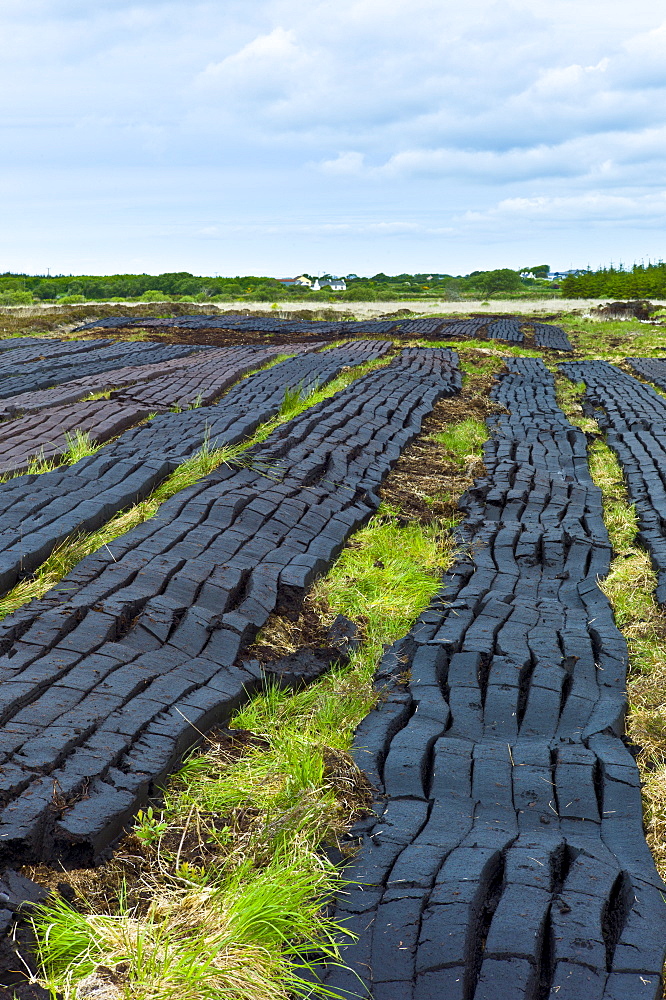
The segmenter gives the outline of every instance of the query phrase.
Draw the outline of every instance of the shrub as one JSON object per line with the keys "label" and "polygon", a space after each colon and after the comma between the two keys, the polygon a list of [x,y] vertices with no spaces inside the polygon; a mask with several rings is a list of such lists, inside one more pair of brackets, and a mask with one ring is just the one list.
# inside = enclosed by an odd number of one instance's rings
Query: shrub
{"label": "shrub", "polygon": [[0,292],[0,305],[24,305],[31,304],[34,300],[32,293],[30,291],[11,290]]}

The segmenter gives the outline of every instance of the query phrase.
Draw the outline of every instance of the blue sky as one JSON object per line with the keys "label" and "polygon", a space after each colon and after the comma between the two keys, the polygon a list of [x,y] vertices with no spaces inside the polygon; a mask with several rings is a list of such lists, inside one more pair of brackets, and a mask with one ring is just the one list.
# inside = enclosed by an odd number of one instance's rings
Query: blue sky
{"label": "blue sky", "polygon": [[666,256],[666,12],[651,0],[465,0],[224,0],[216,3],[104,0],[3,0],[0,10],[1,181],[0,270],[87,273],[183,270],[199,273],[288,275],[295,272],[454,272],[547,262],[556,268]]}

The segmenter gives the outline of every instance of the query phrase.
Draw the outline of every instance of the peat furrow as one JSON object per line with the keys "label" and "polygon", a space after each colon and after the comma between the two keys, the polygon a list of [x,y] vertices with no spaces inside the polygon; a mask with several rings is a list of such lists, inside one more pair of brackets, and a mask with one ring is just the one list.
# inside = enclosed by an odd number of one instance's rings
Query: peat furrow
{"label": "peat furrow", "polygon": [[[156,377],[155,372],[161,365],[139,366],[136,373],[128,374],[128,368],[119,371],[126,382],[139,383],[112,394],[112,398],[88,401],[80,401],[58,406],[51,405],[45,415],[44,397],[57,398],[57,389],[11,398],[9,402],[14,408],[29,396],[32,414],[0,424],[0,473],[28,470],[31,458],[37,454],[48,459],[60,457],[68,448],[67,436],[78,430],[89,435],[92,442],[101,443],[108,441],[152,414],[165,411],[172,406],[183,408],[192,404],[209,405],[231,385],[278,354],[280,348],[255,348],[251,347],[208,352],[203,363],[200,355],[185,359],[172,362],[170,370]],[[85,395],[93,391],[89,383],[104,384],[104,376],[79,380],[75,389],[63,387],[65,395]],[[122,385],[116,373],[111,384]],[[141,376],[147,366],[151,369],[147,377]],[[41,397],[42,406],[36,405],[34,397]]]}
{"label": "peat furrow", "polygon": [[[421,337],[463,338],[486,338],[522,344],[524,339],[522,328],[526,322],[522,316],[478,316],[473,318],[448,320],[442,317],[423,317],[415,319],[348,321],[329,322],[282,319],[270,316],[249,316],[222,313],[215,315],[198,315],[162,318],[111,317],[78,327],[80,331],[95,328],[117,329],[137,327],[160,329],[215,331],[227,331],[265,334],[273,337],[310,336],[333,338],[352,336],[395,336],[405,339]],[[558,326],[533,322],[536,346],[568,351],[572,349],[565,332]]]}
{"label": "peat furrow", "polygon": [[490,419],[491,437],[485,449],[486,478],[478,480],[461,505],[467,514],[462,533],[470,553],[445,575],[440,593],[409,634],[386,653],[376,679],[381,701],[357,730],[354,753],[378,790],[375,811],[350,832],[360,851],[347,872],[353,884],[337,905],[336,918],[360,938],[342,953],[350,971],[324,967],[320,977],[338,996],[396,1000],[628,1000],[661,998],[666,932],[664,889],[644,839],[638,771],[621,738],[625,712],[626,645],[596,580],[609,570],[610,550],[599,491],[589,476],[585,435],[570,424],[557,405],[552,377],[540,360],[507,359],[509,369],[493,395],[510,412]]}
{"label": "peat furrow", "polygon": [[20,351],[10,351],[0,355],[0,400],[28,392],[44,389],[79,378],[103,373],[130,363],[141,365],[151,362],[167,361],[210,349],[200,345],[175,345],[135,342],[68,342],[71,349],[56,357],[46,356],[42,359],[22,359]]}
{"label": "peat furrow", "polygon": [[260,663],[241,659],[243,650],[275,609],[296,609],[313,580],[330,566],[349,536],[377,509],[380,484],[438,399],[459,391],[462,379],[450,351],[420,349],[406,352],[383,370],[370,373],[292,421],[248,452],[252,466],[236,471],[225,466],[165,503],[156,516],[83,561],[47,595],[3,622],[4,650],[0,665],[0,860],[5,867],[36,860],[89,865],[120,832],[127,821],[207,728],[223,720],[263,682]]}
{"label": "peat furrow", "polygon": [[387,343],[367,341],[317,354],[304,354],[249,377],[230,390],[217,405],[161,415],[143,426],[130,430],[96,454],[68,467],[37,475],[18,476],[0,485],[0,592],[7,590],[42,563],[56,546],[75,533],[96,530],[117,513],[147,496],[157,485],[208,441],[211,448],[238,443],[250,436],[260,424],[279,413],[287,390],[307,392],[331,381],[344,369],[384,355]]}
{"label": "peat furrow", "polygon": [[659,604],[666,604],[666,399],[650,386],[644,384],[606,361],[583,361],[561,364],[560,370],[574,382],[584,382],[586,386],[584,411],[596,420],[605,434],[607,443],[616,454],[624,474],[630,501],[634,504],[638,518],[639,538],[648,550],[658,579],[655,597]]}
{"label": "peat furrow", "polygon": [[400,327],[402,321],[392,320],[346,321],[329,322],[282,319],[271,316],[249,316],[240,314],[221,313],[213,315],[188,315],[164,318],[113,317],[93,322],[77,328],[76,332],[97,328],[116,329],[138,327],[149,329],[179,329],[200,331],[223,330],[239,332],[258,332],[271,335],[284,336],[296,335],[333,337],[367,335],[374,336],[387,336]]}

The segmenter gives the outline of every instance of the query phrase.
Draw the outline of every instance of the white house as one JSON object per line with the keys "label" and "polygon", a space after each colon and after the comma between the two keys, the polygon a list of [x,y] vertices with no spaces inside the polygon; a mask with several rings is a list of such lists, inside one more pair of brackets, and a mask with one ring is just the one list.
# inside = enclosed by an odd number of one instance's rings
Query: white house
{"label": "white house", "polygon": [[584,273],[584,269],[570,269],[570,270],[559,272],[550,272],[547,276],[547,280],[554,281],[561,280],[571,275],[576,276],[580,274]]}
{"label": "white house", "polygon": [[345,291],[347,287],[344,279],[338,278],[316,278],[314,282],[311,286],[312,290],[317,291],[327,287],[332,291]]}

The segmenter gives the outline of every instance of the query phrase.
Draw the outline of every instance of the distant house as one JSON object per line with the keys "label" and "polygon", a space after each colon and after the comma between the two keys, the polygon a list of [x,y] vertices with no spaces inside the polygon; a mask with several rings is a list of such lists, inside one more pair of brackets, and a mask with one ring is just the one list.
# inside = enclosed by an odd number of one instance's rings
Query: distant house
{"label": "distant house", "polygon": [[303,275],[293,278],[275,279],[285,286],[288,287],[298,286],[311,287],[312,283],[310,279]]}
{"label": "distant house", "polygon": [[580,274],[584,273],[584,269],[570,269],[570,270],[559,272],[550,272],[547,276],[547,280],[552,281],[558,281],[563,279],[571,275],[576,276]]}
{"label": "distant house", "polygon": [[316,278],[311,287],[313,291],[317,291],[327,287],[332,291],[345,291],[347,287],[344,279],[340,278]]}

